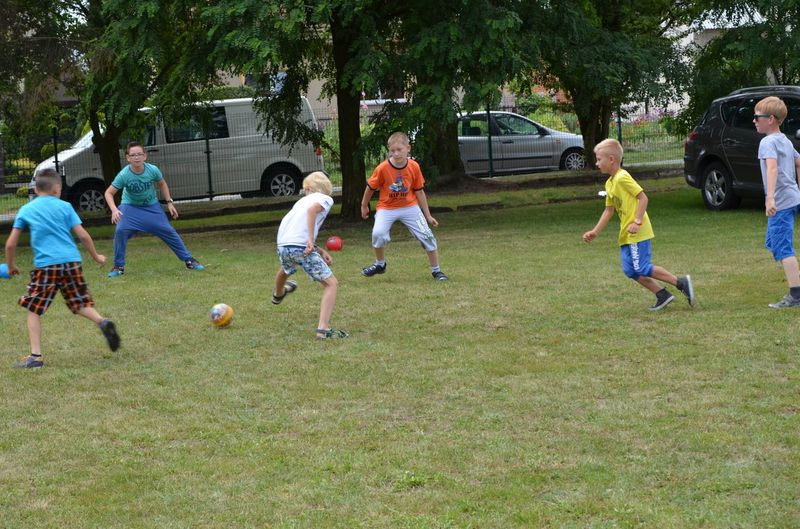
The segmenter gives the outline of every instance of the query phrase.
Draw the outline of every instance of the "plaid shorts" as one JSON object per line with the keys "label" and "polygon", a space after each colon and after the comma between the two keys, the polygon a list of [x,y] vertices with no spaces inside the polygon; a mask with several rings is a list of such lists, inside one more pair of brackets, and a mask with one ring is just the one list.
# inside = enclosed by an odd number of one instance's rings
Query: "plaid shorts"
{"label": "plaid shorts", "polygon": [[94,303],[82,273],[82,267],[80,262],[71,262],[33,269],[30,273],[30,281],[27,287],[27,294],[19,298],[19,304],[33,313],[40,315],[44,314],[51,304],[57,290],[59,289],[69,309],[74,313],[85,307],[92,307]]}
{"label": "plaid shorts", "polygon": [[285,273],[290,276],[297,272],[297,265],[301,266],[312,280],[318,281],[323,281],[334,275],[319,253],[313,251],[307,256],[304,255],[305,248],[297,246],[286,246],[277,248],[280,261]]}

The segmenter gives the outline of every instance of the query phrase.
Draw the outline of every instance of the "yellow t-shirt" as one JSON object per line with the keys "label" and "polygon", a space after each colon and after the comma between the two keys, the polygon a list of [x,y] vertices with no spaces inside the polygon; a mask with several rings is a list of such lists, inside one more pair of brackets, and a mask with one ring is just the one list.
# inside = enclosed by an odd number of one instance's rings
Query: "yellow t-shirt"
{"label": "yellow t-shirt", "polygon": [[654,235],[650,221],[646,211],[638,233],[632,234],[627,231],[628,226],[635,220],[638,203],[637,195],[644,190],[625,169],[619,169],[615,174],[609,177],[605,184],[606,196],[605,205],[614,207],[620,219],[620,230],[618,242],[620,246],[652,239]]}

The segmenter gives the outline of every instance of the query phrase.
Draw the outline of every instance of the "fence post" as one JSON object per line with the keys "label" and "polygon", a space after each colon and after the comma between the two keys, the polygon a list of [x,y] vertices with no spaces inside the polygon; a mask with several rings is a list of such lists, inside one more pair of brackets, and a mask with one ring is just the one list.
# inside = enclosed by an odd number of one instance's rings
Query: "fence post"
{"label": "fence post", "polygon": [[205,150],[207,166],[208,186],[208,197],[209,201],[212,201],[214,196],[212,176],[211,161],[211,154],[209,138],[209,126],[206,119],[204,122],[204,132]]}
{"label": "fence post", "polygon": [[1,135],[0,138],[0,196],[6,192],[5,187],[5,170],[4,147],[4,143]]}
{"label": "fence post", "polygon": [[58,152],[58,129],[55,125],[52,130],[53,134],[54,158],[55,171],[60,173],[59,167]]}
{"label": "fence post", "polygon": [[617,112],[617,138],[621,145],[622,143],[622,128],[621,111],[621,107],[618,107]]}
{"label": "fence post", "polygon": [[487,123],[487,130],[488,134],[487,138],[488,144],[488,175],[490,178],[493,177],[493,163],[492,140],[492,134],[491,119],[490,106],[488,103],[486,107]]}

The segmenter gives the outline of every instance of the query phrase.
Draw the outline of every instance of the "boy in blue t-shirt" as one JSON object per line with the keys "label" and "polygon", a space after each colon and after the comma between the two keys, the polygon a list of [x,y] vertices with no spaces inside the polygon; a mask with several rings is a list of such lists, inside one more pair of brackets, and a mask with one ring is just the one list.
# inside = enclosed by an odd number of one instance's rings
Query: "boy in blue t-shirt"
{"label": "boy in blue t-shirt", "polygon": [[56,291],[60,291],[71,311],[95,322],[105,337],[111,350],[115,351],[119,348],[120,340],[113,322],[104,318],[93,308],[94,302],[82,274],[81,255],[70,231],[74,232],[97,263],[103,266],[106,261],[105,256],[97,252],[91,237],[83,227],[79,218],[70,204],[59,199],[62,185],[60,176],[55,170],[47,169],[36,175],[35,188],[38,198],[20,208],[5,246],[7,262],[11,276],[20,274],[15,262],[16,249],[22,230],[27,228],[30,232],[30,242],[34,257],[34,268],[31,272],[26,294],[19,299],[19,304],[29,311],[27,321],[31,350],[31,354],[20,361],[15,367],[22,368],[43,368],[43,360],[41,352],[41,315],[45,313],[54,298]]}
{"label": "boy in blue t-shirt", "polygon": [[772,308],[786,308],[800,306],[800,271],[793,244],[794,221],[800,207],[800,187],[798,187],[798,175],[800,175],[800,155],[794,148],[792,143],[780,130],[780,126],[787,114],[787,107],[781,99],[771,96],[759,101],[755,107],[754,122],[757,132],[766,135],[759,144],[758,158],[760,162],[765,198],[765,211],[768,218],[765,245],[772,253],[775,260],[781,262],[788,282],[789,292],[779,301],[768,305]]}
{"label": "boy in blue t-shirt", "polygon": [[[181,238],[167,218],[158,201],[155,186],[159,187],[173,219],[178,218],[178,212],[170,196],[169,189],[160,171],[156,166],[146,163],[147,156],[143,146],[137,142],[130,142],[126,149],[126,156],[129,164],[121,170],[104,193],[105,200],[112,213],[111,217],[112,223],[116,225],[114,240],[114,265],[107,277],[117,277],[125,273],[125,261],[128,240],[135,234],[141,232],[153,234],[162,239],[185,264],[189,270],[204,270],[204,266],[192,257]],[[120,207],[115,206],[114,197],[121,188],[123,192]]]}

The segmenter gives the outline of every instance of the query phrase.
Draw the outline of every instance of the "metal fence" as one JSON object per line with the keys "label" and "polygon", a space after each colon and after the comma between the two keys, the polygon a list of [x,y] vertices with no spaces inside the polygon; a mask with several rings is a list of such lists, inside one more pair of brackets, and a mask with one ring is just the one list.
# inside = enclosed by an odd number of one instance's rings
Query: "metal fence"
{"label": "metal fence", "polygon": [[[150,162],[161,168],[174,198],[235,198],[260,194],[281,195],[298,192],[300,174],[325,167],[336,186],[342,183],[337,152],[320,152],[311,145],[281,146],[259,131],[257,118],[251,114],[217,110],[210,120],[191,120],[173,124],[161,122],[145,126],[133,136],[144,144]],[[522,173],[554,169],[580,169],[582,161],[575,155],[583,148],[574,114],[539,111],[523,116],[509,108],[490,113],[480,112],[462,116],[459,123],[459,146],[466,171],[475,175]],[[36,165],[52,156],[54,150],[63,151],[76,141],[81,148],[68,159],[62,151],[59,163],[70,191],[68,198],[79,210],[98,206],[105,186],[98,157],[89,138],[68,137],[61,132],[50,136],[31,137],[22,142],[0,141],[0,222],[8,221],[27,199],[27,187]],[[651,113],[632,116],[613,116],[610,136],[619,138],[625,148],[625,165],[681,163],[684,139],[668,132],[668,113]],[[313,110],[328,142],[338,146],[337,118],[330,109],[318,108]],[[368,171],[377,163],[376,159],[367,161]],[[363,118],[366,127],[369,112],[364,111]]]}

